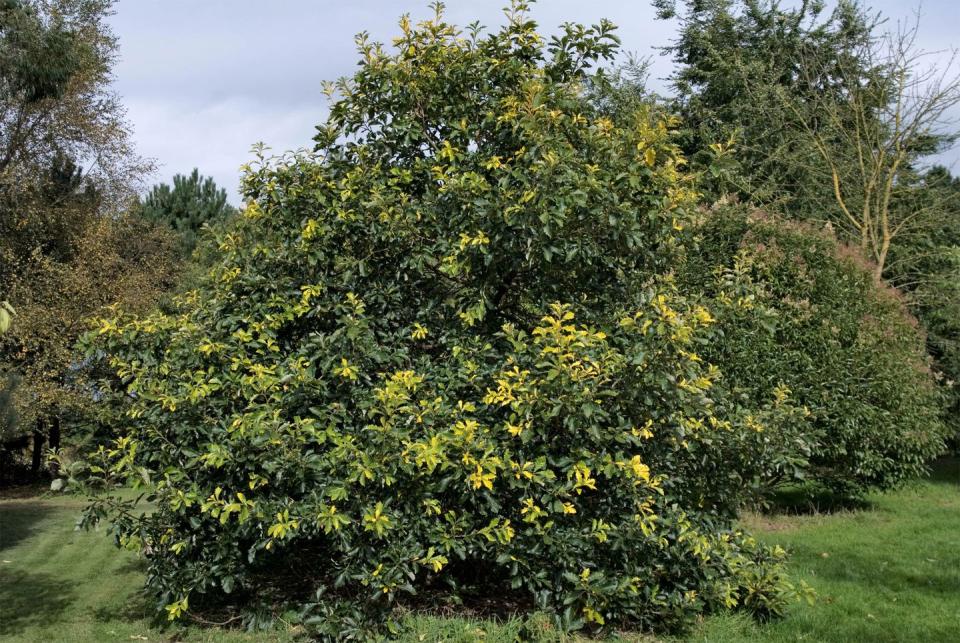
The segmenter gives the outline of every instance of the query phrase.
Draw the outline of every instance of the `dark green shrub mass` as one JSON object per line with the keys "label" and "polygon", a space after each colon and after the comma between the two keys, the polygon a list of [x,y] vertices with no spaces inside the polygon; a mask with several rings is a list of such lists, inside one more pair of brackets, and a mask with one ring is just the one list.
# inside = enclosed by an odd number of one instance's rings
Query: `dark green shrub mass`
{"label": "dark green shrub mass", "polygon": [[747,404],[774,397],[810,414],[806,422],[782,422],[762,441],[776,447],[760,456],[765,485],[804,478],[846,494],[858,494],[870,489],[886,489],[923,472],[928,461],[942,452],[945,429],[939,415],[942,401],[925,352],[924,337],[895,290],[877,281],[858,250],[840,245],[830,232],[760,213],[722,207],[705,214],[695,230],[698,251],[690,253],[680,279],[686,287],[701,288],[710,295],[723,340],[709,343],[703,357],[722,366],[726,387]]}
{"label": "dark green shrub mass", "polygon": [[92,457],[90,476],[144,484],[154,500],[150,512],[104,497],[90,507],[89,518],[110,516],[120,543],[142,552],[149,564],[148,587],[172,618],[217,605],[305,600],[304,620],[318,637],[362,636],[390,620],[382,617],[395,604],[445,604],[479,595],[548,611],[564,629],[622,624],[658,629],[682,627],[707,610],[743,607],[761,616],[778,615],[791,591],[780,570],[781,550],[767,550],[730,526],[744,483],[730,453],[756,428],[732,419],[710,393],[720,373],[696,353],[715,336],[713,316],[662,279],[682,247],[678,237],[696,201],[667,122],[641,110],[612,119],[596,112],[586,98],[605,78],[590,67],[615,55],[612,26],[567,26],[547,41],[517,3],[502,31],[458,31],[438,17],[415,26],[403,19],[393,53],[359,36],[360,68],[330,90],[338,96],[311,152],[252,164],[243,182],[247,203],[236,224],[220,237],[221,259],[175,315],[103,318],[89,344],[107,353],[128,407],[122,437]]}
{"label": "dark green shrub mass", "polygon": [[946,168],[935,165],[922,176],[926,189],[918,195],[917,202],[912,205],[914,209],[936,212],[935,224],[911,231],[902,236],[900,244],[891,248],[891,278],[894,283],[902,283],[910,299],[911,306],[927,333],[927,346],[949,401],[945,415],[945,422],[951,427],[952,437],[950,441],[955,449],[960,449],[960,178],[952,176]]}

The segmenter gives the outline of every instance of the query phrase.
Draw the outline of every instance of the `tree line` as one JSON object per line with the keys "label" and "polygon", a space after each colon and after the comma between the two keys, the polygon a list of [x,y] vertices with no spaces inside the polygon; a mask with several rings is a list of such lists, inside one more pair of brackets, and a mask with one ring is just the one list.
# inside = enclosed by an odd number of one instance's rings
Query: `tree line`
{"label": "tree line", "polygon": [[154,167],[135,153],[121,100],[110,87],[118,43],[105,21],[113,3],[101,0],[64,0],[55,2],[4,2],[0,10],[0,247],[0,295],[4,333],[0,341],[0,462],[4,468],[0,480],[21,479],[25,468],[34,475],[45,469],[44,448],[60,449],[65,423],[80,441],[81,426],[90,424],[91,388],[84,383],[83,362],[73,347],[88,326],[88,318],[105,306],[120,305],[126,309],[146,311],[161,303],[176,286],[203,223],[229,216],[225,192],[195,173],[174,178],[174,186],[155,185],[141,201],[139,193]]}

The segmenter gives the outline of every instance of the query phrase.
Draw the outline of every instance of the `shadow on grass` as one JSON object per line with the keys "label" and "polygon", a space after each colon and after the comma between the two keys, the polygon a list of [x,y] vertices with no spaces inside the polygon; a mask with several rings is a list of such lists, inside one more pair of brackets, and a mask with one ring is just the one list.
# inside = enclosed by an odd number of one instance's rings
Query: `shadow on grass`
{"label": "shadow on grass", "polygon": [[960,457],[946,457],[938,460],[931,465],[931,472],[928,480],[933,483],[955,486],[960,486]]}
{"label": "shadow on grass", "polygon": [[49,491],[50,486],[48,481],[38,481],[25,484],[11,485],[0,485],[0,501],[7,500],[19,500],[40,498]]}
{"label": "shadow on grass", "polygon": [[52,510],[40,503],[20,503],[0,506],[0,552],[11,548],[41,529],[41,524]]}
{"label": "shadow on grass", "polygon": [[955,568],[945,565],[935,569],[911,570],[899,564],[889,565],[882,555],[861,554],[847,550],[835,553],[829,565],[820,565],[817,573],[819,577],[842,582],[868,583],[874,592],[884,588],[894,592],[907,593],[913,601],[925,597],[943,601],[960,595],[960,576]]}
{"label": "shadow on grass", "polygon": [[129,558],[119,565],[116,571],[117,575],[133,573],[145,574],[147,569],[147,561],[143,558]]}
{"label": "shadow on grass", "polygon": [[108,607],[101,607],[94,610],[94,618],[102,623],[119,621],[127,623],[142,620],[157,621],[157,614],[152,609],[146,596],[141,591],[131,596],[129,600],[120,605]]}
{"label": "shadow on grass", "polygon": [[[877,510],[877,505],[862,497],[845,495],[824,487],[811,484],[780,488],[770,499],[767,506],[760,509],[760,513],[767,515],[801,515],[830,514],[839,512]],[[940,485],[960,486],[960,457],[944,457],[930,464],[930,475],[926,478],[905,482],[907,486],[915,482],[928,482]]]}
{"label": "shadow on grass", "polygon": [[804,515],[827,514],[850,511],[862,511],[875,509],[875,505],[863,498],[847,496],[825,488],[813,486],[804,486],[782,489],[773,495],[763,513],[767,515]]}
{"label": "shadow on grass", "polygon": [[0,635],[14,635],[31,626],[46,624],[56,620],[59,615],[72,603],[75,584],[68,582],[49,574],[1,570],[0,576]]}

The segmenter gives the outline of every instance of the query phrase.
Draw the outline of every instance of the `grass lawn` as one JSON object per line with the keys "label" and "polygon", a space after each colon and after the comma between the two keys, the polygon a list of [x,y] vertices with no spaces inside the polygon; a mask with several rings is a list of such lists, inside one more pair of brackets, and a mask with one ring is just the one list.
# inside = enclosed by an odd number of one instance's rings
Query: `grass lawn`
{"label": "grass lawn", "polygon": [[[811,585],[820,596],[814,606],[797,605],[784,620],[759,626],[744,618],[725,616],[707,618],[685,640],[719,642],[751,641],[936,642],[960,641],[960,461],[954,460],[940,464],[931,478],[890,494],[870,496],[867,508],[822,514],[744,517],[744,522],[764,540],[790,549],[794,574]],[[73,524],[83,500],[59,496],[42,498],[30,495],[0,499],[0,640],[50,642],[163,641],[173,640],[223,642],[294,640],[294,630],[255,634],[199,628],[158,630],[152,627],[137,592],[144,572],[133,556],[117,552],[103,534],[73,532]],[[449,618],[410,616],[408,641],[512,641],[522,622],[496,623]],[[623,640],[653,640],[624,633]]]}
{"label": "grass lawn", "polygon": [[717,617],[709,618],[690,640],[717,642],[843,641],[850,642],[960,642],[960,460],[940,462],[931,478],[890,494],[869,496],[866,509],[826,514],[779,516],[773,518],[745,517],[744,523],[767,542],[780,544],[791,552],[791,571],[815,589],[819,596],[815,606],[796,606],[784,620],[760,626],[741,618]]}

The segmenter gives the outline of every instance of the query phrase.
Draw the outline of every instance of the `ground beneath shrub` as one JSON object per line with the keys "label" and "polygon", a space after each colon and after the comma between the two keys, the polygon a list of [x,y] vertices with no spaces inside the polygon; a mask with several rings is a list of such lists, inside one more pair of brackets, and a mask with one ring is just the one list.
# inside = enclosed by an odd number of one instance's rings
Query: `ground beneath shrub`
{"label": "ground beneath shrub", "polygon": [[[893,493],[869,496],[864,507],[827,513],[817,510],[771,516],[745,515],[743,522],[765,541],[782,545],[792,551],[791,570],[816,590],[820,597],[813,606],[797,605],[786,619],[761,626],[734,615],[706,618],[687,638],[674,640],[733,642],[821,641],[854,642],[960,641],[960,460],[941,461],[932,476]],[[117,552],[104,534],[75,532],[73,526],[84,501],[60,496],[38,496],[33,492],[0,492],[0,641],[95,643],[111,641],[192,641],[212,643],[294,641],[298,632],[294,626],[253,634],[199,626],[165,630],[152,627],[138,592],[144,571],[133,556]],[[518,633],[540,632],[544,640],[556,639],[542,619],[515,619],[497,622],[440,616],[408,615],[406,641],[514,641]],[[649,642],[655,638],[620,632],[619,639]]]}

